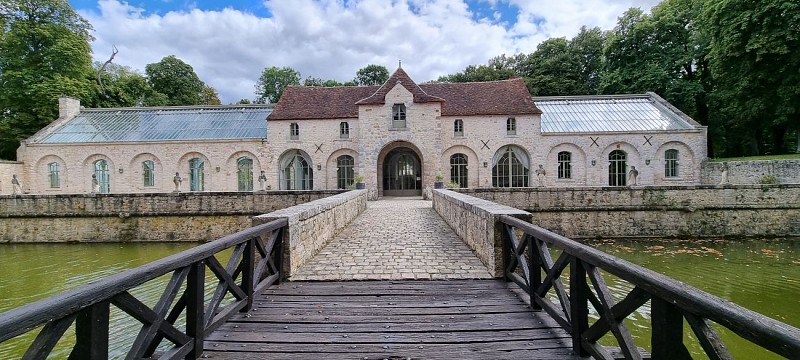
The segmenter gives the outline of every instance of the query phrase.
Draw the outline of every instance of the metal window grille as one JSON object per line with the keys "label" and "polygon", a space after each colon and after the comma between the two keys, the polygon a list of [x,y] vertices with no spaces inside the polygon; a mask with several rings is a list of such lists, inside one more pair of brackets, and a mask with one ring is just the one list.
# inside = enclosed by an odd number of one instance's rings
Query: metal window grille
{"label": "metal window grille", "polygon": [[54,162],[48,165],[49,169],[49,177],[50,187],[53,188],[59,188],[60,186],[60,167],[59,163]]}
{"label": "metal window grille", "polygon": [[468,188],[468,158],[465,154],[457,153],[450,157],[451,172],[450,181],[453,182],[458,183],[460,188]]}
{"label": "metal window grille", "polygon": [[346,189],[354,184],[354,157],[347,155],[342,155],[337,158],[337,189]]}
{"label": "metal window grille", "polygon": [[670,149],[665,151],[665,177],[678,177],[679,173],[678,160],[679,154],[678,150],[674,149]]}
{"label": "metal window grille", "polygon": [[626,172],[627,168],[626,161],[626,152],[619,150],[613,150],[609,155],[609,186],[626,186]]}
{"label": "metal window grille", "polygon": [[571,153],[569,152],[563,151],[558,153],[558,179],[571,179]]}

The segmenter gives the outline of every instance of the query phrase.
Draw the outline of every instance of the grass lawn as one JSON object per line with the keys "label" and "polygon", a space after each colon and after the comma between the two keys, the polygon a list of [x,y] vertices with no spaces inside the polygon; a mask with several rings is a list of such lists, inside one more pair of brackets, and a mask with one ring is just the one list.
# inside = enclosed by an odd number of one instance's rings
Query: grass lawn
{"label": "grass lawn", "polygon": [[754,156],[748,157],[726,158],[719,158],[710,160],[713,162],[722,162],[743,161],[766,160],[779,160],[796,159],[800,159],[800,154],[784,154],[782,155],[774,155]]}

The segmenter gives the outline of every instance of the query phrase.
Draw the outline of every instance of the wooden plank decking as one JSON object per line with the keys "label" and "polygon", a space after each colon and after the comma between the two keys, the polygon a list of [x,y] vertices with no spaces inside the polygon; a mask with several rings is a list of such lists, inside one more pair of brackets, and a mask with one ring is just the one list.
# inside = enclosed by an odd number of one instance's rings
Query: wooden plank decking
{"label": "wooden plank decking", "polygon": [[543,312],[534,313],[502,280],[469,280],[465,281],[437,281],[287,282],[270,289],[255,299],[253,312],[235,316],[209,336],[205,342],[205,356],[212,359],[429,359],[511,359],[515,358],[536,359],[578,359],[571,352],[569,334]]}

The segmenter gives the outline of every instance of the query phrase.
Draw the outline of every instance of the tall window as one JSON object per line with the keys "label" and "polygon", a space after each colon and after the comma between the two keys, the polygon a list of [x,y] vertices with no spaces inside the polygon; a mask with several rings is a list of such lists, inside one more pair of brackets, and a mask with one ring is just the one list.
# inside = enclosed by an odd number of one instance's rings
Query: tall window
{"label": "tall window", "polygon": [[189,161],[190,173],[190,191],[204,191],[204,161],[198,158],[193,158]]}
{"label": "tall window", "polygon": [[299,125],[296,123],[291,123],[290,126],[290,140],[298,140],[299,138]]}
{"label": "tall window", "polygon": [[248,157],[240,157],[237,161],[237,177],[238,191],[253,191],[253,160]]}
{"label": "tall window", "polygon": [[493,187],[528,187],[529,160],[526,153],[520,148],[512,146],[507,146],[495,155],[496,160],[493,165],[492,172]]}
{"label": "tall window", "polygon": [[108,167],[108,162],[102,159],[95,161],[94,166],[96,179],[98,183],[98,193],[110,193],[110,175]]}
{"label": "tall window", "polygon": [[49,175],[48,173],[50,188],[60,188],[60,166],[58,162],[48,163]]}
{"label": "tall window", "polygon": [[349,139],[350,130],[349,127],[349,123],[347,122],[341,122],[340,125],[340,139]]}
{"label": "tall window", "polygon": [[451,172],[450,177],[450,181],[453,182],[458,183],[460,188],[468,188],[468,157],[464,154],[458,153],[450,156],[450,168]]}
{"label": "tall window", "polygon": [[147,160],[142,163],[143,186],[147,187],[151,187],[155,185],[154,180],[154,162],[151,160]]}
{"label": "tall window", "polygon": [[337,189],[346,189],[354,184],[354,157],[347,155],[342,155],[337,158]]}
{"label": "tall window", "polygon": [[463,137],[464,135],[463,120],[461,119],[456,119],[454,122],[454,136],[459,137]]}
{"label": "tall window", "polygon": [[286,154],[281,160],[281,190],[309,190],[313,189],[313,170],[310,163],[301,151],[296,151]]}
{"label": "tall window", "polygon": [[393,117],[392,128],[406,128],[406,108],[404,104],[393,104]]}
{"label": "tall window", "polygon": [[571,179],[571,152],[563,151],[558,153],[558,179]]}
{"label": "tall window", "polygon": [[679,154],[678,150],[674,149],[669,149],[665,151],[665,177],[679,177],[678,158]]}
{"label": "tall window", "polygon": [[613,150],[609,155],[609,186],[626,186],[626,172],[627,168],[626,163],[626,152],[619,150]]}
{"label": "tall window", "polygon": [[507,135],[516,135],[516,119],[512,117],[511,117],[507,119]]}

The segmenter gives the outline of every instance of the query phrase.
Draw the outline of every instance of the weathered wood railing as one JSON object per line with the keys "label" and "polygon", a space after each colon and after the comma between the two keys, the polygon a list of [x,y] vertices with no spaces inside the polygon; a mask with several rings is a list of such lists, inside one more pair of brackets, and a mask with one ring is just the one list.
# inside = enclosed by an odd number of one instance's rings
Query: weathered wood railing
{"label": "weathered wood railing", "polygon": [[[763,348],[788,358],[800,359],[800,329],[791,326],[767,317],[648,269],[641,267],[513,217],[503,215],[499,217],[505,228],[504,260],[506,278],[515,283],[529,295],[531,306],[536,310],[544,310],[572,334],[573,351],[583,356],[590,355],[598,359],[612,359],[611,353],[597,342],[610,331],[616,339],[625,359],[640,359],[642,356],[623,320],[647,302],[651,301],[651,354],[653,359],[692,359],[683,341],[684,319],[688,322],[702,348],[710,359],[728,359],[732,358],[712,325],[712,321],[729,329],[743,338]],[[628,282],[635,287],[622,300],[616,303],[602,275],[601,270]],[[600,316],[593,324],[589,323],[589,303]],[[568,287],[560,279],[567,267],[569,272]],[[554,262],[551,250],[562,251]],[[551,297],[558,298],[558,303],[550,302]]]}
{"label": "weathered wood railing", "polygon": [[[126,359],[139,359],[152,356],[158,347],[159,359],[198,358],[202,354],[205,335],[211,332],[236,312],[250,311],[255,294],[280,281],[283,240],[283,231],[287,224],[287,219],[280,219],[256,226],[149,264],[114,275],[64,293],[0,314],[0,343],[24,334],[44,325],[25,353],[22,359],[45,359],[74,322],[75,340],[69,359],[105,359],[109,357],[109,323],[110,305],[117,307],[143,325],[127,353]],[[171,276],[160,298],[152,308],[131,294],[131,290],[171,272]],[[217,284],[211,299],[205,299],[206,267],[215,275]],[[233,253],[224,267],[214,255],[231,248]],[[182,314],[185,321],[185,331],[180,330],[176,324]],[[171,343],[165,352],[159,346],[165,339]],[[223,305],[226,294],[231,294],[233,301]]]}

